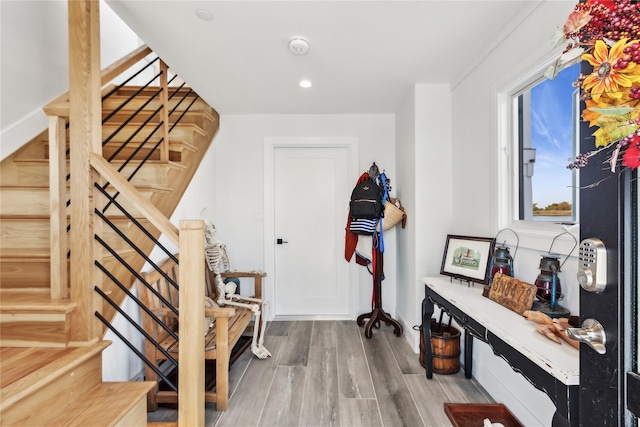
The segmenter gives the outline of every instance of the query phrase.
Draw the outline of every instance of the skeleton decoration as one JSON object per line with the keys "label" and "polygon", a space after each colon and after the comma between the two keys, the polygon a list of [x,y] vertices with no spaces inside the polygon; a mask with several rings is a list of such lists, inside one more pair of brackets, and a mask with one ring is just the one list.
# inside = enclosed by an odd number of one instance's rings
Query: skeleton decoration
{"label": "skeleton decoration", "polygon": [[[269,303],[264,300],[256,298],[244,297],[237,293],[235,283],[231,282],[224,284],[220,273],[232,270],[226,250],[226,245],[218,239],[214,225],[205,220],[205,255],[209,270],[214,272],[216,290],[218,296],[215,302],[221,306],[225,305],[246,308],[251,310],[254,314],[254,327],[251,348],[252,353],[262,360],[273,355],[264,347],[264,334],[266,326],[266,315]],[[262,324],[260,323],[261,311],[263,320]]]}

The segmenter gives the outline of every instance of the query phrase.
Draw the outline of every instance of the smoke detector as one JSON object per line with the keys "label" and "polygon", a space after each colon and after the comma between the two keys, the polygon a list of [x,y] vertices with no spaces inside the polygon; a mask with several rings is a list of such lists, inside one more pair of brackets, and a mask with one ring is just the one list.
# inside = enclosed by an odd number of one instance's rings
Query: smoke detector
{"label": "smoke detector", "polygon": [[195,12],[196,16],[205,21],[210,21],[213,19],[213,15],[212,14],[209,10],[203,9],[197,9]]}
{"label": "smoke detector", "polygon": [[309,50],[309,44],[308,40],[303,37],[297,36],[290,39],[289,44],[289,50],[294,54],[298,55],[302,55],[306,54]]}

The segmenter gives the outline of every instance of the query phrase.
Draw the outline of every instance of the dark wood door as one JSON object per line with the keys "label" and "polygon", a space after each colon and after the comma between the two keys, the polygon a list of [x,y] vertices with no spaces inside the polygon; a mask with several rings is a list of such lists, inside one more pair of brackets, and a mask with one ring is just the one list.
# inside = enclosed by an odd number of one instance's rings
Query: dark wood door
{"label": "dark wood door", "polygon": [[[580,190],[580,239],[597,238],[603,242],[606,248],[607,263],[601,267],[607,269],[606,286],[601,292],[590,292],[580,288],[580,322],[590,318],[598,321],[604,328],[606,338],[605,353],[600,354],[583,342],[580,349],[580,426],[637,426],[637,419],[630,410],[638,411],[640,396],[637,384],[634,392],[633,377],[638,370],[637,339],[638,317],[638,198],[637,172],[627,170],[620,173],[612,173],[606,161],[611,152],[604,152],[589,159],[589,164],[580,171],[581,186],[598,183],[598,185]],[[583,124],[581,130],[581,152],[585,153],[594,149],[593,129]],[[627,377],[631,378],[630,383],[625,382]]]}

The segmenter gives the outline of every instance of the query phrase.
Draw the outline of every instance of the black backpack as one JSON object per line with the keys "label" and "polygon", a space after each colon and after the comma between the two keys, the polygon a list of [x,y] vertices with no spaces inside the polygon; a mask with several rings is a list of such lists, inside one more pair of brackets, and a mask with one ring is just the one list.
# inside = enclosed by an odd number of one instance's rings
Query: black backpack
{"label": "black backpack", "polygon": [[383,197],[381,188],[373,181],[368,179],[356,185],[352,192],[350,202],[350,216],[352,220],[359,219],[379,219],[381,216],[383,208],[382,197]]}

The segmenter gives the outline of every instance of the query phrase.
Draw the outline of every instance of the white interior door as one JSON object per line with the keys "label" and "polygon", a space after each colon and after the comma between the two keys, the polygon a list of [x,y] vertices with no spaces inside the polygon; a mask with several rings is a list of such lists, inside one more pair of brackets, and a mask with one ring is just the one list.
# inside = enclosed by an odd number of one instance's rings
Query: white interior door
{"label": "white interior door", "polygon": [[275,147],[273,160],[274,182],[274,212],[275,316],[346,318],[350,315],[350,280],[349,265],[344,258],[344,230],[351,187],[348,181],[348,149],[344,147]]}

